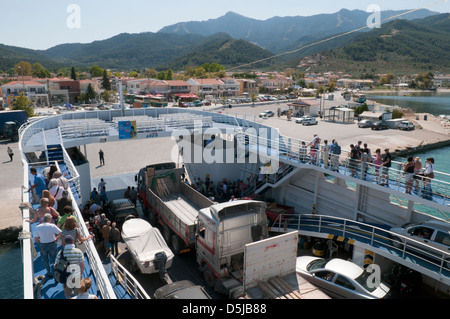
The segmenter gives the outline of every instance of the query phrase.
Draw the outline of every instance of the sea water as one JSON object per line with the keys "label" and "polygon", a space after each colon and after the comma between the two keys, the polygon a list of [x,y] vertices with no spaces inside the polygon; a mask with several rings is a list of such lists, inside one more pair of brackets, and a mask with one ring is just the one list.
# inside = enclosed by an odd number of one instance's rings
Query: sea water
{"label": "sea water", "polygon": [[396,105],[403,108],[410,108],[416,113],[428,113],[436,116],[443,115],[450,115],[450,92],[431,92],[409,93],[395,93],[389,92],[391,93],[379,94],[381,93],[368,94],[367,96],[369,100],[373,100],[379,103],[394,106]]}
{"label": "sea water", "polygon": [[19,242],[16,243],[0,245],[0,299],[23,299],[23,271],[21,255],[21,250]]}

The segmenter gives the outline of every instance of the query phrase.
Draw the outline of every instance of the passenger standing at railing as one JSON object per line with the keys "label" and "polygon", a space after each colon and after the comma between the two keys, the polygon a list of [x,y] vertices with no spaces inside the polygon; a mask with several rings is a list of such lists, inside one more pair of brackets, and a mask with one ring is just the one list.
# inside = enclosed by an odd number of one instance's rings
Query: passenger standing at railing
{"label": "passenger standing at railing", "polygon": [[361,163],[361,178],[362,180],[366,180],[366,176],[367,174],[369,157],[366,149],[361,149],[361,155],[360,159]]}
{"label": "passenger standing at railing", "polygon": [[380,181],[380,169],[383,162],[382,160],[381,149],[377,149],[375,152],[375,156],[374,160],[376,177],[376,183],[378,184]]}
{"label": "passenger standing at railing", "polygon": [[381,186],[388,186],[389,188],[389,169],[391,168],[392,162],[392,158],[388,148],[385,149],[385,153],[382,157],[382,161],[383,161],[382,165],[381,180]]}
{"label": "passenger standing at railing", "polygon": [[310,163],[314,164],[312,165],[316,165],[318,164],[317,161],[318,160],[317,155],[318,152],[320,147],[320,141],[321,141],[318,135],[319,134],[314,134],[314,136],[313,140],[307,145],[310,146],[310,156],[311,158]]}
{"label": "passenger standing at railing", "polygon": [[307,147],[305,142],[303,141],[302,140],[300,151],[300,161],[302,162],[306,162],[307,152]]}
{"label": "passenger standing at railing", "polygon": [[415,186],[414,191],[416,191],[416,193],[419,189],[419,183],[420,179],[418,175],[421,172],[422,168],[422,164],[420,160],[420,157],[415,157],[415,162],[414,160],[415,165],[414,172]]}
{"label": "passenger standing at railing", "polygon": [[327,169],[329,168],[329,158],[331,150],[331,145],[328,144],[328,140],[326,140],[325,139],[324,144],[322,147],[323,156],[324,168]]}
{"label": "passenger standing at railing", "polygon": [[413,186],[414,180],[414,171],[415,167],[414,158],[411,156],[409,156],[406,163],[403,166],[405,180],[406,190],[405,188],[405,193],[410,194]]}
{"label": "passenger standing at railing", "polygon": [[352,143],[350,146],[349,161],[349,168],[351,172],[351,177],[355,177],[357,175],[356,170],[357,166],[358,168],[358,163],[359,159],[360,159],[358,154],[359,154],[356,148]]}
{"label": "passenger standing at railing", "polygon": [[431,200],[432,198],[431,179],[434,179],[434,158],[429,157],[431,158],[427,158],[425,166],[425,169],[423,183],[423,188],[422,197],[426,199]]}
{"label": "passenger standing at railing", "polygon": [[339,163],[341,152],[341,147],[335,139],[333,142],[332,161],[332,165],[331,169],[334,171],[340,172],[339,171]]}

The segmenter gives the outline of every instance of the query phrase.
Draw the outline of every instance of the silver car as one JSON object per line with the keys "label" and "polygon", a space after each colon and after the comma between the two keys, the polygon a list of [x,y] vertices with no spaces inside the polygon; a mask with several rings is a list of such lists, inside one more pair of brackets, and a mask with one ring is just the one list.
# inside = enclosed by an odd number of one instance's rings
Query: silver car
{"label": "silver car", "polygon": [[367,272],[361,267],[352,262],[337,258],[333,259],[326,259],[318,257],[308,256],[297,257],[296,272],[301,276],[316,286],[332,298],[341,299],[379,299],[389,297],[390,286],[382,282],[376,287],[370,287],[371,279],[371,273]]}
{"label": "silver car", "polygon": [[[432,256],[439,260],[445,259],[445,266],[450,269],[450,223],[443,221],[432,220],[418,223],[408,223],[400,227],[390,229],[392,242],[393,246],[400,249],[404,249],[404,244],[406,243],[407,249],[411,249],[417,252],[421,252],[428,256]],[[401,235],[396,237],[395,234]]]}

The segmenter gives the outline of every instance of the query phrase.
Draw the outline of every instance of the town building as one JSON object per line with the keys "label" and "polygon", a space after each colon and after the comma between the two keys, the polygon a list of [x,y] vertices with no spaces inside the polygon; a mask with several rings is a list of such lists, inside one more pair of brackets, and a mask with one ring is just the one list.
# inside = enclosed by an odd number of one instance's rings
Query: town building
{"label": "town building", "polygon": [[44,105],[48,105],[48,94],[47,85],[34,81],[26,80],[21,81],[13,81],[6,84],[2,85],[2,94],[4,98],[4,103],[7,107],[11,107],[18,96],[23,92],[31,101],[34,105],[39,106]]}
{"label": "town building", "polygon": [[222,97],[224,91],[225,83],[219,79],[196,79],[191,78],[187,82],[191,87],[191,93],[198,95],[204,98],[208,95],[215,97]]}

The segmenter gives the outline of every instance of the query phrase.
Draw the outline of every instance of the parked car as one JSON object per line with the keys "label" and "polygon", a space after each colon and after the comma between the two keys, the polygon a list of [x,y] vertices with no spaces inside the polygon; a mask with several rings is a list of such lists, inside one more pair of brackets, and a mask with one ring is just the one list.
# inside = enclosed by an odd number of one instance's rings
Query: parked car
{"label": "parked car", "polygon": [[104,206],[103,211],[108,219],[116,222],[118,228],[122,226],[126,219],[130,216],[138,217],[138,213],[135,206],[133,204],[130,199],[118,199],[110,202]]}
{"label": "parked car", "polygon": [[302,121],[302,125],[307,126],[313,125],[317,125],[318,123],[318,121],[313,117],[309,118],[308,118]]}
{"label": "parked car", "polygon": [[303,116],[296,119],[296,121],[297,124],[302,124],[304,120],[310,119],[314,117],[308,116]]}
{"label": "parked car", "polygon": [[408,121],[402,121],[399,126],[399,130],[409,130],[407,131],[413,130],[415,129],[415,125],[412,122]]}
{"label": "parked car", "polygon": [[193,102],[194,106],[197,107],[203,106],[203,102],[199,100],[197,100]]}
{"label": "parked car", "polygon": [[274,112],[270,111],[266,111],[261,113],[260,112],[259,117],[263,118],[261,117],[272,117],[274,116]]}
{"label": "parked car", "polygon": [[[418,223],[408,223],[400,227],[390,229],[390,232],[396,234],[390,234],[393,246],[403,250],[403,244],[407,243],[407,248],[419,252],[423,252],[425,256],[437,257],[441,261],[444,254],[432,248],[435,248],[446,252],[445,263],[447,268],[450,268],[450,223],[443,221],[432,220]],[[395,236],[397,234],[402,236]]]}
{"label": "parked car", "polygon": [[373,130],[382,130],[389,129],[389,127],[386,123],[380,121],[372,123],[371,128]]}
{"label": "parked car", "polygon": [[176,282],[162,287],[156,290],[154,294],[154,299],[212,299],[207,293],[203,287],[194,285],[192,282],[185,280]]}
{"label": "parked car", "polygon": [[203,103],[204,106],[211,106],[211,102],[207,100],[204,100]]}
{"label": "parked car", "polygon": [[372,127],[370,126],[374,123],[372,121],[368,120],[363,120],[359,122],[358,123],[358,127],[361,128],[367,128]]}
{"label": "parked car", "polygon": [[188,104],[184,102],[180,102],[178,103],[179,107],[188,107]]}
{"label": "parked car", "polygon": [[369,287],[369,276],[372,275],[361,267],[352,262],[337,258],[331,259],[327,259],[311,256],[297,257],[296,266],[296,272],[301,276],[316,286],[332,298],[343,299],[374,299],[387,298],[390,294],[390,286],[383,282],[376,287]]}

